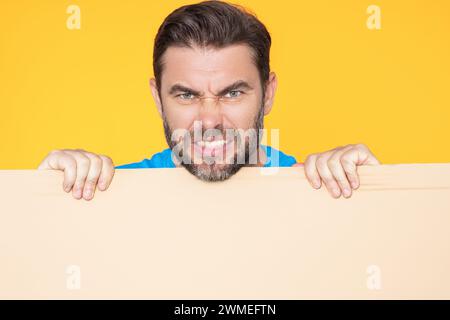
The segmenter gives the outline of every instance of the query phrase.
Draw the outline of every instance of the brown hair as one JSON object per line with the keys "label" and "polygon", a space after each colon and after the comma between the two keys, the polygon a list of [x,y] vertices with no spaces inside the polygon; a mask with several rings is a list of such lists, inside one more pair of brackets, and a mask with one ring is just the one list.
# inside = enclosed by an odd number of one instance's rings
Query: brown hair
{"label": "brown hair", "polygon": [[269,60],[271,37],[264,25],[252,13],[240,6],[220,1],[204,1],[199,3],[183,6],[175,10],[166,17],[159,29],[154,42],[153,67],[158,90],[160,89],[163,66],[162,57],[168,47],[173,46],[191,47],[195,45],[203,47],[211,46],[215,48],[222,48],[234,44],[247,44],[252,50],[254,62],[259,71],[262,87],[264,92],[264,83],[268,80],[270,71]]}

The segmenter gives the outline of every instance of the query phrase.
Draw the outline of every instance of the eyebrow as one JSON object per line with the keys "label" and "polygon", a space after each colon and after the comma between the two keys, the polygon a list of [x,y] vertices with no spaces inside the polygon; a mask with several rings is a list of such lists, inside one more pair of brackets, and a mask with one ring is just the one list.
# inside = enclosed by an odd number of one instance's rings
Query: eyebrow
{"label": "eyebrow", "polygon": [[[252,90],[254,88],[245,81],[241,80],[239,80],[220,90],[218,94],[216,94],[220,96],[225,94],[229,92],[230,91],[240,89],[248,90]],[[173,94],[177,92],[185,92],[190,93],[194,95],[200,95],[200,92],[198,91],[182,85],[180,84],[175,84],[169,89],[169,94]]]}

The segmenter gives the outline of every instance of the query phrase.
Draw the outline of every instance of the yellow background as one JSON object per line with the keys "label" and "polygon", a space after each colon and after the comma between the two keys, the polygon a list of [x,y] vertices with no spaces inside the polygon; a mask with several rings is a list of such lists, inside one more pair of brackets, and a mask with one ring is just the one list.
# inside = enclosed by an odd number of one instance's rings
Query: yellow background
{"label": "yellow background", "polygon": [[[250,0],[236,2],[248,7],[264,22],[272,35],[271,69],[279,75],[279,86],[273,111],[266,119],[266,128],[280,128],[280,147],[284,152],[295,155],[302,162],[309,153],[323,151],[344,144],[362,142],[367,144],[383,163],[450,162],[450,1],[296,1]],[[186,1],[164,0],[131,0],[127,1],[81,0],[67,1],[45,0],[2,0],[0,6],[0,169],[35,168],[50,149],[59,148],[81,148],[111,156],[116,164],[139,161],[166,147],[162,126],[149,90],[148,80],[152,75],[152,51],[154,36],[164,17]],[[366,8],[373,3],[381,7],[382,30],[368,30]],[[69,30],[66,26],[67,8],[71,3],[81,7],[81,30]]]}

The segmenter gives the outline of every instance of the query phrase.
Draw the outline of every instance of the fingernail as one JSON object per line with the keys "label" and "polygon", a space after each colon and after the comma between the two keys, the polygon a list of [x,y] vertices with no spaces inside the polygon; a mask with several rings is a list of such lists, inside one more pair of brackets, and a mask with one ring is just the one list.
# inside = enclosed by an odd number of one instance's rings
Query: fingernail
{"label": "fingernail", "polygon": [[351,196],[351,191],[349,189],[345,188],[344,187],[343,192],[344,197],[348,198],[349,197]]}
{"label": "fingernail", "polygon": [[81,188],[77,188],[76,190],[75,188],[73,195],[74,193],[74,196],[78,199],[80,199],[82,195],[82,191]]}
{"label": "fingernail", "polygon": [[92,189],[89,188],[85,190],[83,194],[84,194],[85,198],[91,198],[92,196]]}
{"label": "fingernail", "polygon": [[358,183],[353,181],[352,183],[351,181],[351,184],[352,188],[356,189],[358,187]]}
{"label": "fingernail", "polygon": [[341,193],[340,190],[341,189],[334,188],[332,189],[333,197],[334,195],[337,199],[339,197]]}
{"label": "fingernail", "polygon": [[313,180],[313,187],[317,189],[320,188],[320,181],[316,180]]}
{"label": "fingernail", "polygon": [[70,186],[66,185],[65,184],[63,188],[65,192],[69,192],[70,190]]}

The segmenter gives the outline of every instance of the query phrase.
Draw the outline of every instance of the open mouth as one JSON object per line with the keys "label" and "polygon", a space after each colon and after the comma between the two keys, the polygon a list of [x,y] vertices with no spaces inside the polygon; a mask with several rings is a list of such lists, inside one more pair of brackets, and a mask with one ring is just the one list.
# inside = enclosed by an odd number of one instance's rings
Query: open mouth
{"label": "open mouth", "polygon": [[197,154],[201,154],[203,156],[211,156],[213,157],[221,153],[224,156],[225,152],[229,146],[233,143],[233,139],[229,140],[217,139],[219,140],[214,140],[208,141],[204,140],[198,141],[194,143],[194,150]]}

